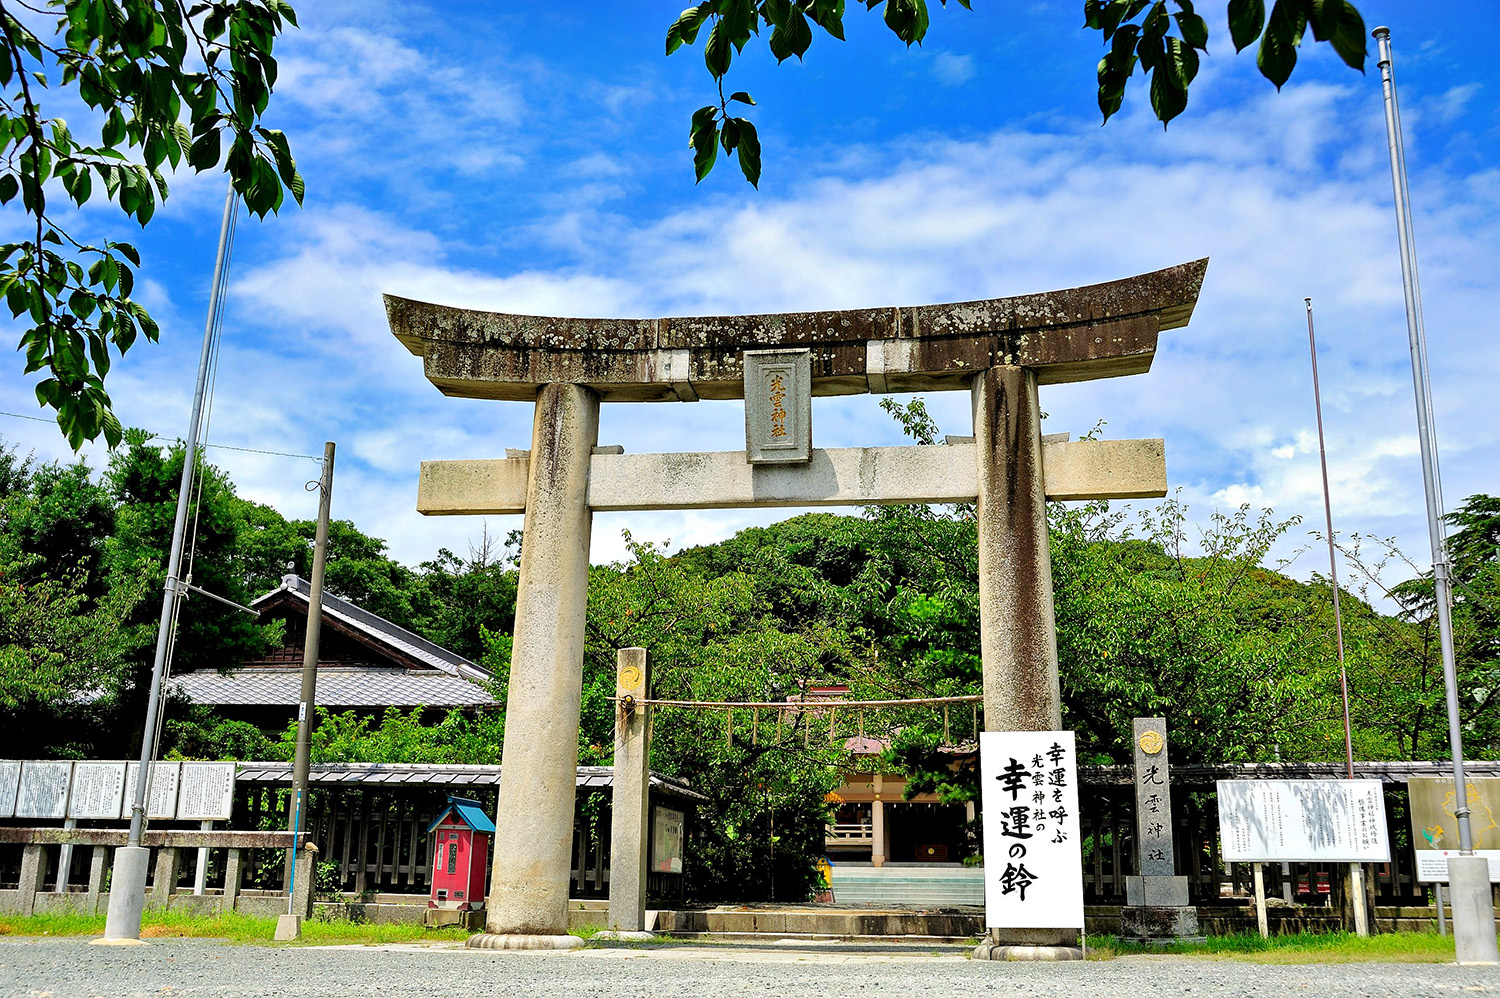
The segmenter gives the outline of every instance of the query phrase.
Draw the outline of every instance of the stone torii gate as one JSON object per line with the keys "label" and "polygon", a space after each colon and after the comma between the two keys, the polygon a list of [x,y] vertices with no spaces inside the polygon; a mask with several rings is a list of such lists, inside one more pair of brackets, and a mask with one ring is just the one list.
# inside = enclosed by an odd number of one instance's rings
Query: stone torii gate
{"label": "stone torii gate", "polygon": [[[1196,303],[1207,259],[1118,281],[1056,292],[954,304],[749,316],[642,319],[554,318],[467,310],[385,296],[392,333],[423,362],[426,377],[447,395],[534,403],[532,447],[497,460],[422,462],[417,509],[428,515],[525,513],[487,932],[474,945],[508,948],[578,945],[567,933],[567,905],[592,511],[972,501],[976,503],[984,710],[988,730],[1053,730],[1062,726],[1045,499],[1160,497],[1167,492],[1162,440],[1070,441],[1040,435],[1037,386],[1148,372],[1161,331],[1186,326]],[[809,395],[970,390],[974,437],[948,446],[812,449]],[[600,402],[664,402],[746,398],[747,451],[633,455],[596,446]]]}

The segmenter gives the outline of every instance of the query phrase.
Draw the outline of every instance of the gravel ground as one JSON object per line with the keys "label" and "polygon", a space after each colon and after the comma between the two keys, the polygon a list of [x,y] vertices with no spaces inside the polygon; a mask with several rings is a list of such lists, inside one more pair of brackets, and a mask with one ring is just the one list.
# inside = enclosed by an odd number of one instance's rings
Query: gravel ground
{"label": "gravel ground", "polygon": [[1257,996],[1454,996],[1500,993],[1500,968],[1463,968],[1447,965],[1353,964],[1318,966],[1277,966],[1150,956],[1064,964],[981,963],[951,955],[851,952],[834,947],[796,948],[667,947],[649,950],[587,950],[573,953],[517,954],[417,946],[301,948],[222,944],[211,940],[154,941],[150,946],[123,948],[92,947],[82,938],[0,940],[0,994],[45,998],[156,996],[195,998],[199,996],[421,995],[426,996],[565,996],[575,998],[721,998],[750,994],[797,998],[1002,994],[1072,998],[1125,998],[1190,995]]}

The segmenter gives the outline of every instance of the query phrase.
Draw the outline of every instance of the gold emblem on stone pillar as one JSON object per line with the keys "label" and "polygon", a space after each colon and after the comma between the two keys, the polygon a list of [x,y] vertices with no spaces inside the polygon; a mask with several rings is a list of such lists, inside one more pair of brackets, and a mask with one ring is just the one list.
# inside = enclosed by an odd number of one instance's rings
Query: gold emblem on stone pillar
{"label": "gold emblem on stone pillar", "polygon": [[1141,734],[1138,743],[1141,750],[1148,755],[1154,755],[1160,753],[1164,747],[1164,738],[1158,731],[1148,730]]}
{"label": "gold emblem on stone pillar", "polygon": [[619,670],[618,681],[620,688],[628,690],[640,686],[642,679],[642,672],[637,666],[628,665]]}

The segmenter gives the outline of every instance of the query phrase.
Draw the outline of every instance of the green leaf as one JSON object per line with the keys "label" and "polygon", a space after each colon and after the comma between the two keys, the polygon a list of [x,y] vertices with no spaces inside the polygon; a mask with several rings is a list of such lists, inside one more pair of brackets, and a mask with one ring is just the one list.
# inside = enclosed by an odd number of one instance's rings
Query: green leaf
{"label": "green leaf", "polygon": [[188,158],[188,164],[200,173],[218,165],[221,155],[220,133],[216,130],[211,130],[201,135],[191,143]]}
{"label": "green leaf", "polygon": [[13,174],[7,173],[0,176],[0,204],[7,203],[15,197],[19,190],[19,183]]}
{"label": "green leaf", "polygon": [[739,131],[737,153],[742,172],[746,179],[757,189],[761,173],[761,149],[756,130],[751,122],[743,118],[734,119]]}
{"label": "green leaf", "polygon": [[1174,15],[1183,41],[1192,47],[1198,49],[1206,49],[1209,36],[1209,30],[1207,24],[1202,17],[1189,10],[1183,10]]}
{"label": "green leaf", "polygon": [[888,27],[909,47],[914,44],[919,44],[924,38],[929,26],[929,14],[925,0],[886,0],[884,20]]}
{"label": "green leaf", "polygon": [[1264,0],[1230,0],[1228,7],[1228,16],[1231,38],[1237,52],[1242,51],[1260,37],[1265,21],[1265,11]]}
{"label": "green leaf", "polygon": [[730,101],[737,101],[753,106],[757,103],[749,93],[743,91],[739,91],[732,94],[729,98]]}
{"label": "green leaf", "polygon": [[1315,39],[1329,42],[1343,61],[1352,68],[1363,71],[1367,54],[1367,35],[1363,19],[1357,10],[1349,0],[1313,0],[1309,20]]}
{"label": "green leaf", "polygon": [[1257,58],[1257,64],[1262,74],[1279,89],[1284,85],[1294,68],[1297,60],[1297,49],[1306,27],[1306,16],[1297,0],[1276,0],[1263,32]]}
{"label": "green leaf", "polygon": [[715,79],[722,78],[728,71],[732,59],[733,51],[732,33],[721,17],[716,22],[705,45],[704,54],[705,66]]}
{"label": "green leaf", "polygon": [[669,28],[666,39],[666,55],[670,55],[684,44],[693,44],[704,21],[715,6],[714,0],[708,1],[684,10]]}
{"label": "green leaf", "polygon": [[694,130],[691,137],[691,143],[694,150],[694,166],[696,182],[700,182],[712,169],[715,163],[718,145],[718,124],[710,124]]}
{"label": "green leaf", "polygon": [[780,63],[790,57],[795,56],[800,59],[806,52],[812,41],[812,34],[807,20],[800,9],[793,8],[784,24],[778,25],[773,31],[769,41],[770,50]]}

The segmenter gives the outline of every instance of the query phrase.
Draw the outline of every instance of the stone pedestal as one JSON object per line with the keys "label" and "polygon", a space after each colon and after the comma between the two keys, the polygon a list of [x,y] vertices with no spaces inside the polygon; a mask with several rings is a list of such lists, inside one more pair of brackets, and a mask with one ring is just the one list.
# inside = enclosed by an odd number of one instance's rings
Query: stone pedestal
{"label": "stone pedestal", "polygon": [[1201,940],[1196,907],[1189,903],[1188,885],[1186,876],[1157,876],[1127,876],[1127,904],[1121,910],[1120,937],[1163,944],[1184,940]]}
{"label": "stone pedestal", "polygon": [[142,846],[124,846],[115,851],[103,941],[107,943],[126,940],[139,941],[150,850]]}
{"label": "stone pedestal", "polygon": [[1196,908],[1189,906],[1162,906],[1140,907],[1127,905],[1121,908],[1120,937],[1145,942],[1152,942],[1164,945],[1179,941],[1201,941],[1204,937],[1200,934]]}
{"label": "stone pedestal", "polygon": [[1487,859],[1481,856],[1448,856],[1449,888],[1457,963],[1465,965],[1491,965],[1500,961],[1497,945],[1494,904]]}
{"label": "stone pedestal", "polygon": [[1047,929],[1043,930],[1005,929],[990,931],[989,937],[978,944],[971,954],[972,959],[998,961],[1037,961],[1052,962],[1082,960],[1085,954],[1079,944],[1078,931],[1073,929]]}
{"label": "stone pedestal", "polygon": [[294,941],[300,938],[302,921],[302,916],[295,914],[281,914],[278,918],[277,926],[274,935],[274,941]]}
{"label": "stone pedestal", "polygon": [[468,945],[483,948],[567,948],[581,943],[567,932],[567,909],[573,823],[591,522],[587,493],[591,453],[597,441],[599,396],[586,386],[548,383],[538,393],[535,409],[515,625],[496,826],[492,880],[487,902],[487,935],[471,939]]}

